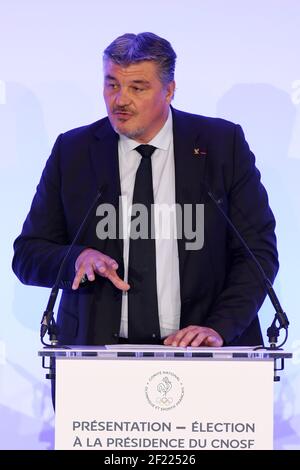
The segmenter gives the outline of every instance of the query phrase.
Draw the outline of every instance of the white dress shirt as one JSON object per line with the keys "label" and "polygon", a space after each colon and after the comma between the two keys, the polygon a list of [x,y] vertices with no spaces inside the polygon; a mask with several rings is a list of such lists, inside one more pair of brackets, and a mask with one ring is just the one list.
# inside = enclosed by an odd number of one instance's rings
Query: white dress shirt
{"label": "white dress shirt", "polygon": [[[178,250],[176,233],[176,222],[169,224],[166,216],[161,218],[161,223],[167,223],[162,227],[158,222],[156,211],[155,216],[156,269],[157,283],[158,307],[161,335],[162,339],[179,329],[180,313],[181,307]],[[157,147],[151,158],[152,162],[153,192],[154,196],[155,210],[163,204],[175,208],[175,171],[172,121],[172,113],[169,112],[168,119],[160,131],[148,144]],[[130,219],[133,194],[136,172],[142,157],[134,148],[141,144],[120,134],[118,146],[120,179],[121,184],[123,227],[130,227]],[[122,307],[120,337],[128,337],[128,297],[126,291],[122,297]],[[128,276],[129,234],[131,228],[124,231],[124,249],[123,253],[125,273],[124,278],[127,283]]]}

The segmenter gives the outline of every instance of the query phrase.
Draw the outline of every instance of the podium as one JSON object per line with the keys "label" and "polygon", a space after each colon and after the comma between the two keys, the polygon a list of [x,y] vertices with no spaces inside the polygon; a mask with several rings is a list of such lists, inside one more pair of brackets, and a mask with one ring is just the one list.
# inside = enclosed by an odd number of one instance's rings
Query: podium
{"label": "podium", "polygon": [[44,349],[38,352],[43,360],[43,367],[48,368],[47,362],[56,361],[55,449],[99,449],[124,451],[145,450],[158,450],[165,452],[177,450],[228,449],[232,450],[273,449],[273,392],[274,382],[279,380],[278,372],[284,368],[284,359],[292,357],[290,353],[280,351],[256,350],[250,347],[222,348],[177,348],[161,346],[127,345],[111,345],[100,347],[71,347],[67,349]]}

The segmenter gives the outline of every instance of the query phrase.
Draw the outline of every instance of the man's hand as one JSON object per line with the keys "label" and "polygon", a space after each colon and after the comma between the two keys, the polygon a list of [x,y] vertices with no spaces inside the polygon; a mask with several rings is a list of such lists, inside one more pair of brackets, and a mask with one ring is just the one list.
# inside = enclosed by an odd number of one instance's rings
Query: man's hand
{"label": "man's hand", "polygon": [[123,281],[118,275],[116,271],[118,268],[117,262],[108,256],[94,249],[90,248],[83,250],[76,260],[75,265],[76,274],[73,281],[72,288],[74,291],[78,288],[82,278],[85,274],[90,282],[95,280],[95,274],[99,274],[100,276],[108,278],[118,289],[125,291],[129,290],[130,288],[129,284]]}
{"label": "man's hand", "polygon": [[164,341],[164,345],[171,346],[175,346],[185,347],[190,346],[195,347],[202,346],[221,347],[223,344],[223,340],[221,336],[214,330],[210,328],[192,325],[186,327],[167,337]]}

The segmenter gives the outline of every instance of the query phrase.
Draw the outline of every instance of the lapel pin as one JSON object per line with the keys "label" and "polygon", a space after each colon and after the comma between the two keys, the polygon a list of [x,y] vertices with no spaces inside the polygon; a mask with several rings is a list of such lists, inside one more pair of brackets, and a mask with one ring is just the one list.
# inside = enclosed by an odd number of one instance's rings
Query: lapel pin
{"label": "lapel pin", "polygon": [[202,150],[199,149],[201,148],[194,148],[194,156],[206,156],[207,154],[207,152]]}

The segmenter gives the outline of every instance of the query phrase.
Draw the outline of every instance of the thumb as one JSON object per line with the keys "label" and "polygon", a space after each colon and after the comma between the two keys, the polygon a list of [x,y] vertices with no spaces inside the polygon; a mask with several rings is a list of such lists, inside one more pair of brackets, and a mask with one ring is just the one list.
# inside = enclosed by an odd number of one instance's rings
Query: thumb
{"label": "thumb", "polygon": [[222,346],[222,342],[221,338],[218,337],[213,335],[211,335],[207,337],[206,342],[208,346],[220,347]]}

